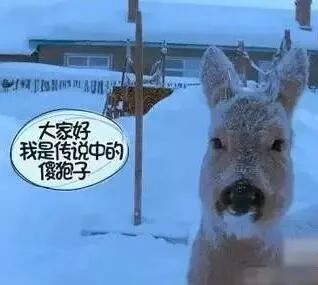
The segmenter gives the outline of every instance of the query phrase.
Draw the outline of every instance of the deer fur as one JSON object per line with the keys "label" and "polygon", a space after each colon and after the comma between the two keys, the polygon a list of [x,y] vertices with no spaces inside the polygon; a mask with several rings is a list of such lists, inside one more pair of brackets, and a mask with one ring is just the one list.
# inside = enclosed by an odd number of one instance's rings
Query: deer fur
{"label": "deer fur", "polygon": [[[202,212],[200,226],[193,245],[188,275],[188,285],[242,285],[273,284],[267,283],[248,282],[249,278],[255,268],[276,268],[283,265],[282,238],[279,229],[279,223],[291,204],[293,197],[293,168],[291,156],[292,138],[292,117],[293,111],[307,83],[309,62],[306,50],[295,48],[288,51],[275,67],[269,78],[267,86],[250,90],[242,86],[233,65],[223,52],[215,47],[209,47],[203,55],[201,70],[201,83],[211,111],[211,122],[207,150],[202,162],[199,192]],[[255,221],[250,215],[234,216],[225,210],[220,213],[217,206],[221,191],[241,177],[248,179],[263,192],[265,199],[260,217]],[[273,151],[271,147],[275,140],[284,140],[281,152]],[[218,137],[222,143],[222,149],[214,149],[210,139]]]}

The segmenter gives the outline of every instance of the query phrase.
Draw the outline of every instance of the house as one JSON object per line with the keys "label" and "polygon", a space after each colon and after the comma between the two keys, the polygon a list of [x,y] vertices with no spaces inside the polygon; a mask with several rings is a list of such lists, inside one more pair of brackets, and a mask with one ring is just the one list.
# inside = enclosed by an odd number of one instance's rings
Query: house
{"label": "house", "polygon": [[[290,30],[292,45],[307,48],[311,56],[310,85],[318,86],[318,11],[311,9],[311,0],[299,0],[295,2],[287,0],[291,3],[289,8],[269,8],[232,6],[145,2],[140,3],[143,19],[144,61],[146,75],[150,72],[152,64],[159,58],[161,43],[166,40],[168,47],[168,53],[166,75],[175,76],[198,77],[199,71],[200,59],[206,47],[212,44],[222,47],[230,58],[234,58],[239,40],[244,40],[245,47],[251,57],[261,68],[265,68],[280,44],[285,28]],[[66,1],[43,7],[33,8],[31,12],[33,23],[33,29],[29,29],[24,39],[28,44],[29,56],[13,55],[0,56],[0,60],[35,61],[42,63],[80,68],[95,68],[122,71],[125,59],[126,39],[134,40],[135,24],[128,21],[128,0],[97,0],[89,1],[79,0],[75,6]],[[248,67],[247,72],[247,78],[257,80],[261,75],[255,70]],[[52,17],[52,11],[59,16]],[[86,11],[84,16],[80,11]]]}

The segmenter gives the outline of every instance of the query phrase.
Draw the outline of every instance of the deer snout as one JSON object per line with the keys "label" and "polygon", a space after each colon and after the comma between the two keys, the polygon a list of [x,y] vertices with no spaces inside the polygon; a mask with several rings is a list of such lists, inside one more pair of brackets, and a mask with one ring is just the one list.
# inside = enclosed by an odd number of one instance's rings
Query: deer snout
{"label": "deer snout", "polygon": [[231,185],[224,189],[221,193],[219,204],[223,205],[223,210],[227,209],[231,214],[239,216],[246,214],[249,212],[253,212],[258,215],[261,211],[261,209],[264,203],[265,197],[262,191],[251,183],[249,180],[241,179],[236,181]]}

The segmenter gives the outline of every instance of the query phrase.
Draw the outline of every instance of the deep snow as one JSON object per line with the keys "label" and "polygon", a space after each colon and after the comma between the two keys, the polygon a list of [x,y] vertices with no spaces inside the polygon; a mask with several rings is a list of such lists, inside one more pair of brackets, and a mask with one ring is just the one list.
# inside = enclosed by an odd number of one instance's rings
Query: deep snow
{"label": "deep snow", "polygon": [[[83,229],[131,231],[133,199],[133,153],[134,119],[125,118],[118,121],[128,137],[132,151],[127,164],[121,171],[109,180],[84,191],[64,193],[45,190],[28,184],[17,176],[10,165],[9,156],[10,145],[19,128],[36,115],[55,108],[80,108],[97,112],[102,112],[104,98],[74,91],[55,92],[37,95],[24,92],[15,92],[0,96],[0,122],[2,133],[0,141],[1,190],[0,195],[0,227],[2,231],[0,238],[0,247],[2,255],[0,262],[0,283],[17,285],[66,284],[126,284],[133,285],[160,284],[171,285],[184,284],[190,246],[169,244],[162,240],[153,239],[148,233],[160,233],[179,236],[189,235],[192,239],[196,230],[200,212],[197,190],[200,165],[207,141],[207,130],[209,123],[209,113],[199,87],[192,87],[185,90],[176,90],[171,97],[165,99],[156,105],[145,117],[144,128],[144,162],[143,207],[144,225],[133,230],[141,234],[137,237],[128,237],[116,234],[94,237],[84,237],[79,234]],[[293,155],[295,163],[296,195],[287,226],[290,235],[312,236],[318,233],[315,214],[318,209],[318,200],[316,166],[318,153],[315,147],[318,137],[316,122],[318,117],[316,109],[318,97],[308,90],[301,100],[295,115],[294,125],[296,134]]]}
{"label": "deep snow", "polygon": [[[184,44],[236,46],[238,41],[244,39],[246,47],[256,47],[275,48],[279,45],[285,29],[290,29],[293,45],[300,45],[305,48],[317,50],[315,33],[317,32],[317,10],[313,9],[312,14],[312,32],[304,31],[299,28],[295,18],[294,5],[293,1],[282,3],[282,1],[271,1],[279,4],[265,4],[264,0],[257,4],[250,5],[250,1],[245,1],[239,5],[238,1],[228,0],[224,2],[220,0],[203,3],[192,1],[193,3],[144,1],[140,1],[140,8],[143,13],[143,37],[145,42],[158,43],[164,40],[169,44]],[[5,54],[31,54],[35,48],[35,43],[29,40],[55,40],[104,42],[125,42],[127,38],[134,39],[135,35],[135,28],[133,24],[127,22],[127,1],[123,0],[77,0],[76,5],[71,1],[67,0],[42,2],[34,0],[30,3],[20,0],[18,2],[6,3],[5,8],[1,10],[0,4],[0,19],[5,25],[0,26],[0,53]],[[85,10],[85,18],[81,12]],[[176,15],[184,15],[177,18]]]}

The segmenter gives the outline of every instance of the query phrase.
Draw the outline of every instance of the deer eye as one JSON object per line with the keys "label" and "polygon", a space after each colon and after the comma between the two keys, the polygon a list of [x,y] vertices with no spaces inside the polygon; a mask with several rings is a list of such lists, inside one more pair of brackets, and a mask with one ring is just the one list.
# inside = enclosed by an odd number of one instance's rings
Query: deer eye
{"label": "deer eye", "polygon": [[278,139],[274,141],[271,147],[271,150],[278,152],[281,152],[283,149],[284,144],[284,140],[280,139]]}
{"label": "deer eye", "polygon": [[211,141],[213,148],[216,150],[222,149],[223,147],[222,141],[218,138],[212,138]]}

